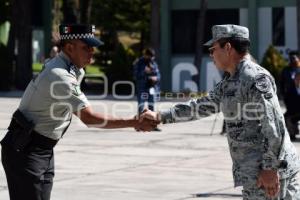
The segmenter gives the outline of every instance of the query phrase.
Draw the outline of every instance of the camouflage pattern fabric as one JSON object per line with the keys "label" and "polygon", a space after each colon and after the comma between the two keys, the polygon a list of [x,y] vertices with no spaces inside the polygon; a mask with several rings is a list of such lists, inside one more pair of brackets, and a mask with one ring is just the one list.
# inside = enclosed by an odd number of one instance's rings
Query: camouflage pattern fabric
{"label": "camouflage pattern fabric", "polygon": [[210,92],[208,96],[197,99],[193,99],[188,102],[178,104],[171,108],[160,112],[162,123],[172,123],[200,119],[214,113],[223,112],[226,124],[227,136],[233,163],[233,174],[235,186],[242,186],[248,183],[256,182],[258,173],[261,169],[274,169],[279,171],[280,179],[287,179],[300,170],[300,160],[294,145],[291,143],[276,93],[276,86],[273,78],[268,71],[251,61],[249,54],[238,65],[236,71],[232,76],[226,75],[224,79],[215,86],[214,90]]}
{"label": "camouflage pattern fabric", "polygon": [[248,28],[242,26],[236,25],[228,24],[226,25],[216,25],[212,27],[212,36],[214,37],[203,45],[207,46],[211,46],[213,43],[222,38],[228,38],[232,37],[237,38],[241,38],[249,40],[249,32]]}
{"label": "camouflage pattern fabric", "polygon": [[[299,174],[295,174],[290,177],[289,178],[280,180],[280,191],[277,197],[276,197],[271,200],[300,200],[300,192],[299,194],[300,189],[299,178]],[[257,188],[256,184],[252,182],[252,186],[251,184],[244,185],[243,190],[243,200],[265,200],[269,198],[265,195],[265,194],[264,190],[260,188]]]}

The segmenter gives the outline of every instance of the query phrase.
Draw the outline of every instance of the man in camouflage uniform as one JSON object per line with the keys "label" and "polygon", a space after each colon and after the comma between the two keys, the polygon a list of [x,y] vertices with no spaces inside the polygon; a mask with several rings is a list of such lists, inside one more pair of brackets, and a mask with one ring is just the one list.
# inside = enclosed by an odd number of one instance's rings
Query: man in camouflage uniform
{"label": "man in camouflage uniform", "polygon": [[149,111],[144,112],[142,117],[155,120],[159,120],[163,123],[173,123],[198,119],[222,111],[225,119],[228,139],[233,165],[234,186],[243,186],[243,200],[259,200],[271,198],[275,199],[296,200],[300,200],[300,187],[297,178],[297,173],[300,167],[300,161],[295,148],[291,142],[289,136],[281,109],[276,94],[276,86],[273,78],[269,72],[254,62],[250,59],[249,48],[250,45],[248,28],[235,25],[217,25],[212,28],[213,39],[205,44],[209,46],[210,54],[216,66],[221,70],[225,71],[226,75],[215,87],[208,96],[197,99],[193,99],[184,104],[178,104],[171,108],[157,113]]}

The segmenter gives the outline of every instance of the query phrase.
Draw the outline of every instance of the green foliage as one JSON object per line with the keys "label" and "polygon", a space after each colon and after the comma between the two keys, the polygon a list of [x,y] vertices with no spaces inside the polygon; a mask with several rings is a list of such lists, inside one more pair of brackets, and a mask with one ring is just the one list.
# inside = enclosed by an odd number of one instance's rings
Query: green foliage
{"label": "green foliage", "polygon": [[120,42],[113,55],[112,59],[112,63],[109,67],[108,65],[105,69],[105,72],[108,78],[109,78],[109,82],[112,83],[115,81],[122,80],[132,81],[133,80],[132,69],[133,69],[132,64],[136,56],[134,52],[129,48],[125,49],[125,48]]}
{"label": "green foliage", "polygon": [[42,70],[43,64],[44,63],[33,63],[32,66],[32,71],[35,72],[40,72]]}
{"label": "green foliage", "polygon": [[151,10],[151,0],[121,0],[123,1],[117,0],[99,0],[97,1],[93,1],[92,10],[92,23],[105,30],[121,30],[128,31],[137,32],[141,30],[144,30],[149,33],[149,29]]}
{"label": "green foliage", "polygon": [[[150,39],[150,29],[151,7],[151,0],[96,0],[92,2],[90,23],[95,25],[100,31],[100,37],[104,44],[105,45],[99,47],[95,55],[95,65],[103,66],[103,71],[108,77],[110,82],[112,83],[117,80],[132,80],[132,64],[137,55],[131,48],[134,47],[123,46],[120,42],[118,32],[128,33],[129,38],[134,35],[135,44],[141,43],[144,44]],[[59,0],[55,0],[56,4],[55,8],[59,8],[63,7],[64,3],[70,2],[71,7],[77,7],[71,3],[76,1],[72,0],[65,1]],[[136,45],[136,50],[139,51],[142,45]],[[90,66],[86,68],[88,74],[90,70]],[[56,9],[56,13],[58,13],[60,9]],[[80,0],[79,2],[83,2],[85,0]],[[58,18],[55,23],[58,23]],[[134,43],[127,42],[131,44],[130,45]],[[96,72],[92,72],[93,75]]]}
{"label": "green foliage", "polygon": [[266,51],[263,58],[261,65],[269,71],[274,77],[276,81],[278,81],[280,76],[280,74],[283,68],[287,66],[288,64],[287,62],[276,48],[272,45],[270,45]]}
{"label": "green foliage", "polygon": [[[113,54],[112,61],[111,65],[106,66],[105,70],[104,71],[108,79],[109,89],[112,89],[113,84],[117,81],[133,81],[133,62],[136,57],[136,55],[132,49],[123,47],[123,44],[119,43],[114,53]],[[131,94],[132,90],[132,88],[127,84],[119,84],[117,88],[116,89],[117,94]]]}
{"label": "green foliage", "polygon": [[[99,48],[100,54],[96,56],[98,64],[102,66],[109,66],[113,58],[114,54],[117,50],[119,44],[118,31],[124,31],[130,33],[138,33],[141,45],[142,46],[149,40],[150,36],[150,29],[151,7],[151,0],[121,0],[99,0],[93,1],[92,8],[91,19],[91,23],[96,25],[100,30],[100,36],[102,41],[104,41],[104,45]],[[141,50],[141,47],[136,49]]]}
{"label": "green foliage", "polygon": [[85,68],[86,70],[86,74],[90,74],[97,75],[103,74],[103,72],[100,66],[98,65],[89,65]]}
{"label": "green foliage", "polygon": [[[103,73],[100,66],[98,65],[88,65],[86,68],[86,74],[90,74],[97,75],[103,74]],[[43,64],[44,63],[33,63],[32,68],[34,73],[35,72],[40,72],[42,70]]]}
{"label": "green foliage", "polygon": [[4,45],[5,46],[7,46],[8,42],[10,27],[10,23],[7,21],[1,24],[0,25],[0,43]]}

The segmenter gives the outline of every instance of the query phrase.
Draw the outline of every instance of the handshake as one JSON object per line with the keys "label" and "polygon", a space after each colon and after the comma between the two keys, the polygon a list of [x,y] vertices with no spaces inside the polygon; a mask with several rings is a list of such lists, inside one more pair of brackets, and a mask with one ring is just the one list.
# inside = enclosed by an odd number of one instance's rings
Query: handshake
{"label": "handshake", "polygon": [[136,131],[140,131],[147,132],[151,131],[155,128],[156,128],[159,123],[160,125],[160,118],[159,113],[151,111],[152,110],[145,109],[140,115],[135,117],[135,118],[137,121],[136,125],[134,127]]}

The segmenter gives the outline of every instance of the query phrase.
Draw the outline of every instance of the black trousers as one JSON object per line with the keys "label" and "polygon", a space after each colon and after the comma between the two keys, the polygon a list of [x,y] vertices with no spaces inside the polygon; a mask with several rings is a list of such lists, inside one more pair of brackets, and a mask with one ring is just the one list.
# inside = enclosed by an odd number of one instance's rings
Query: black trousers
{"label": "black trousers", "polygon": [[300,120],[300,113],[296,113],[286,112],[284,115],[286,124],[289,134],[291,138],[291,140],[295,140],[296,139],[296,135],[299,134],[298,123]]}
{"label": "black trousers", "polygon": [[54,163],[53,148],[47,149],[31,144],[22,151],[16,151],[9,143],[9,139],[5,142],[1,141],[2,147],[2,162],[6,175],[10,199],[11,200],[50,200],[50,196],[52,188],[53,183],[54,171]]}

